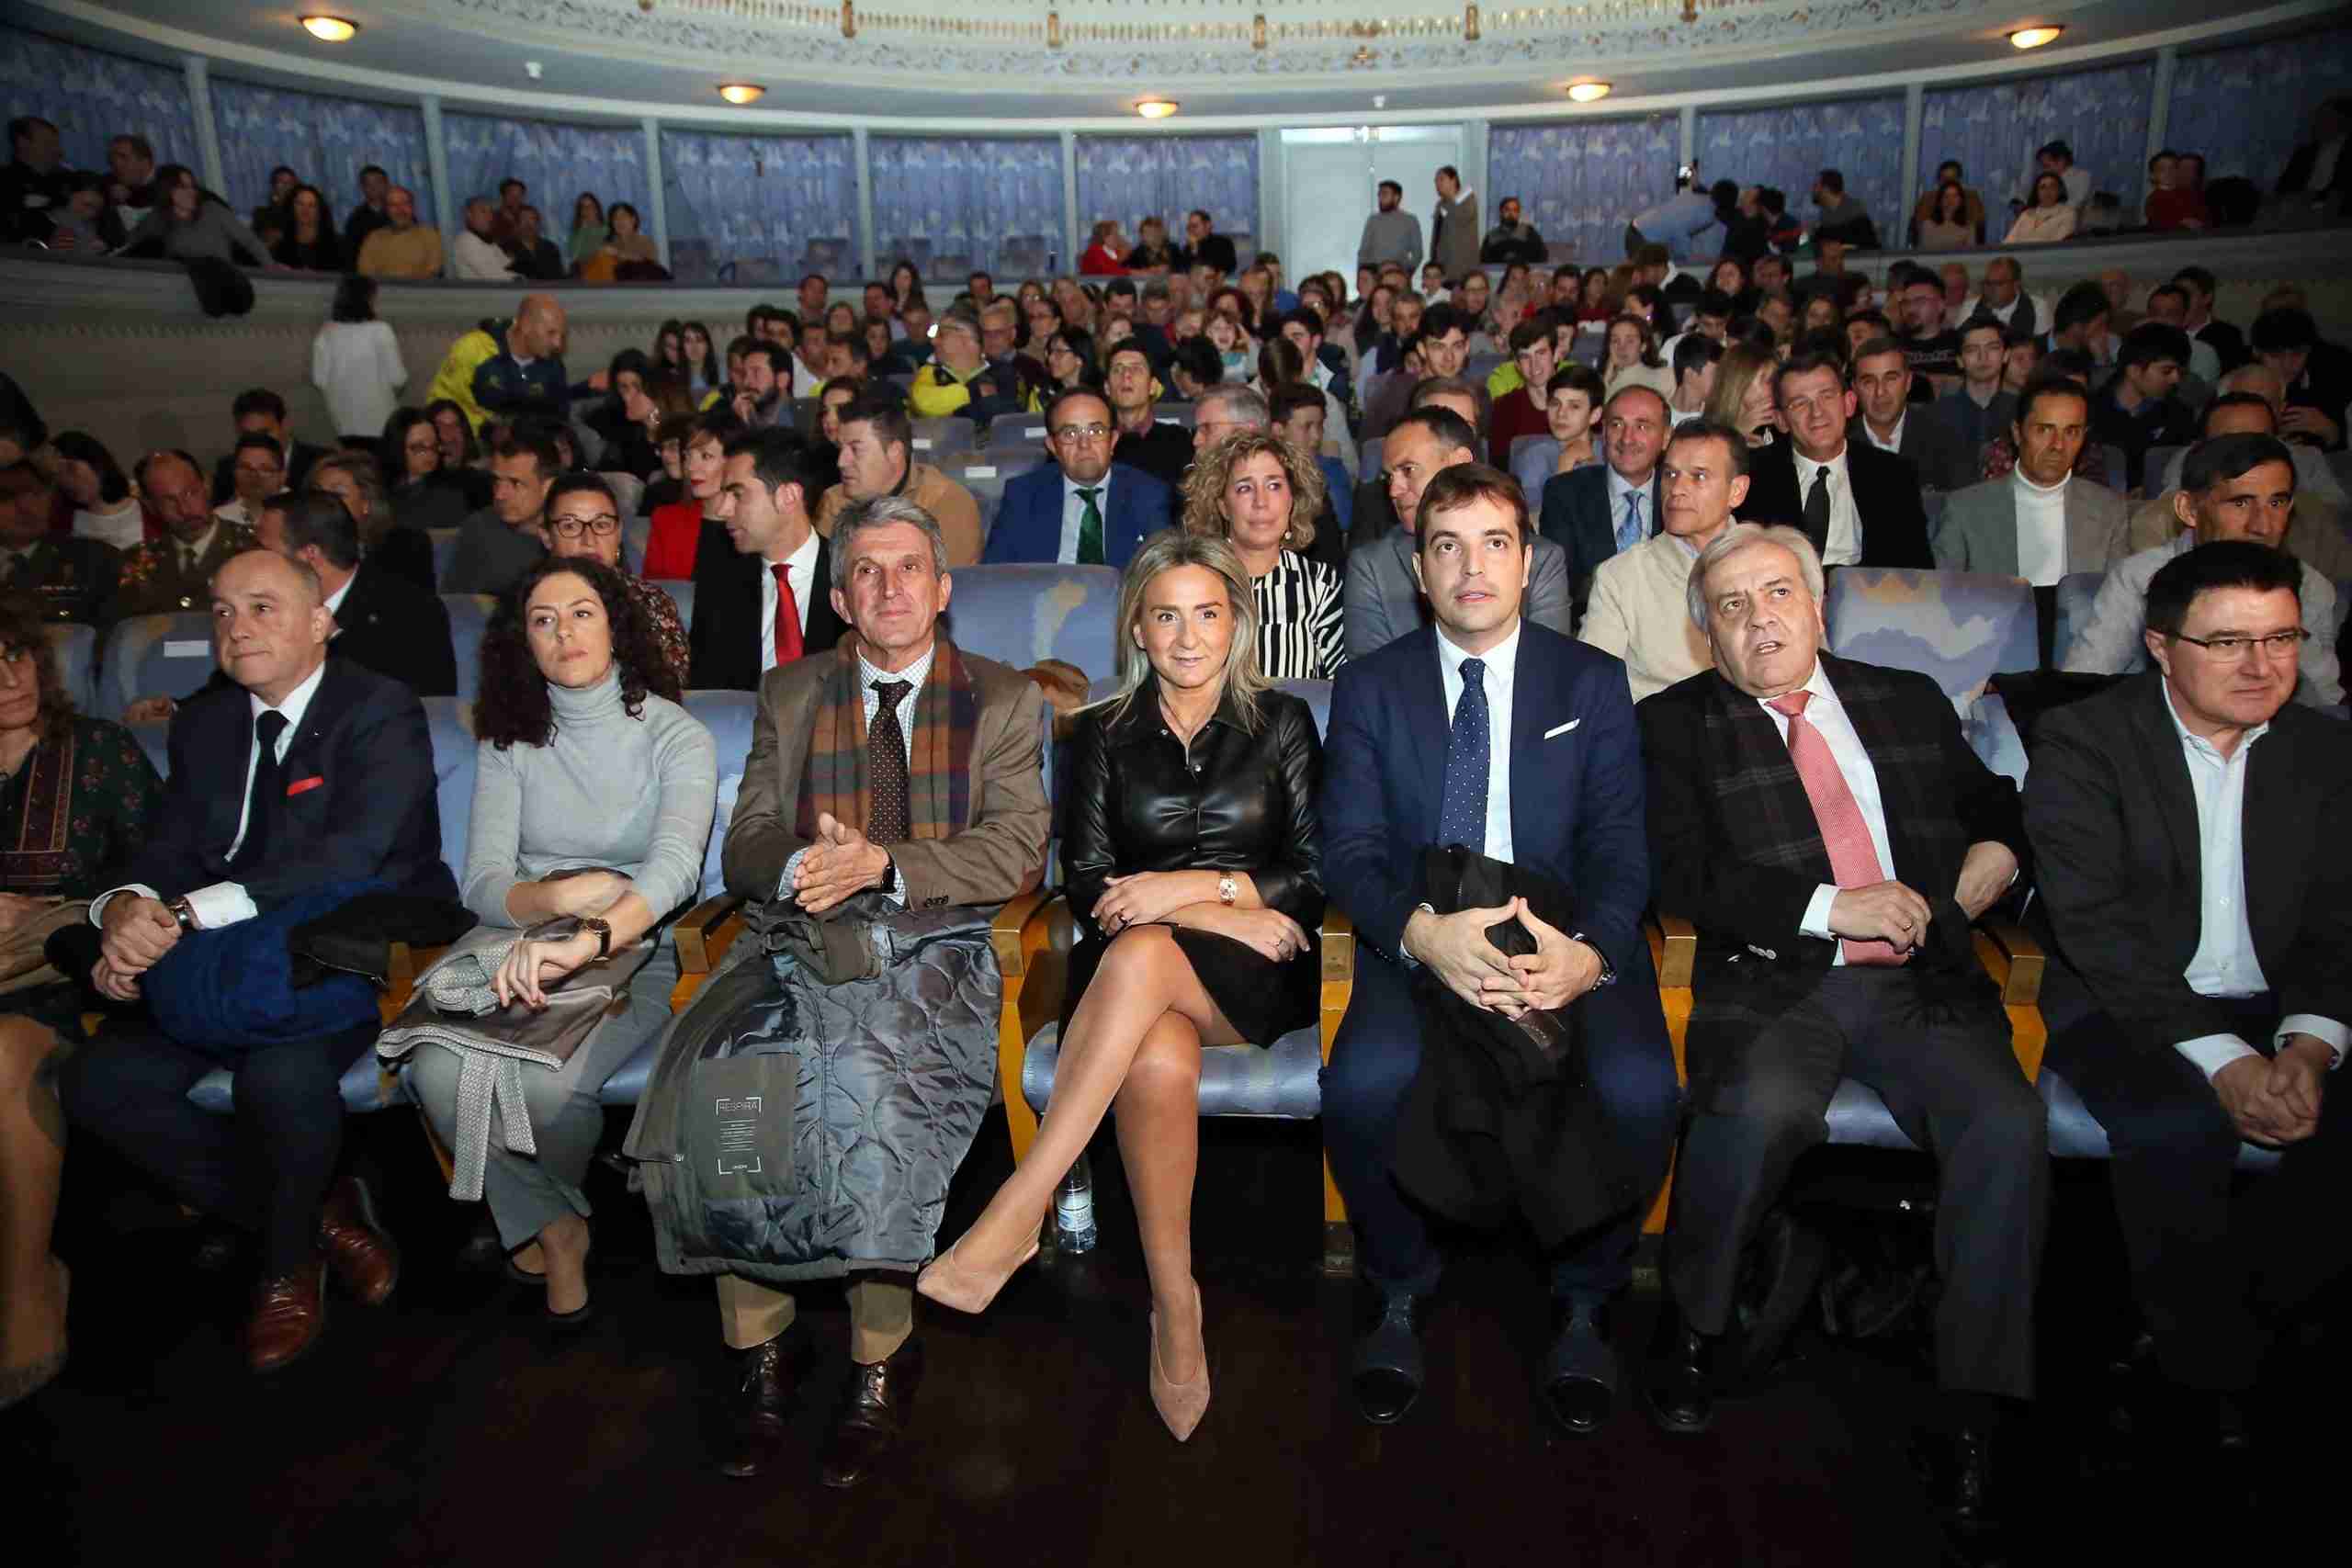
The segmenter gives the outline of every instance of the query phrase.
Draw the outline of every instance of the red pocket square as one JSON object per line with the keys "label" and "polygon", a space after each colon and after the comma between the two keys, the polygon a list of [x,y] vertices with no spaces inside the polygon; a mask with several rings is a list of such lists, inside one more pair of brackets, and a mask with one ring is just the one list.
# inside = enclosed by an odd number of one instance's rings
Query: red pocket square
{"label": "red pocket square", "polygon": [[308,791],[322,786],[325,782],[322,776],[314,775],[288,784],[285,794],[289,798]]}

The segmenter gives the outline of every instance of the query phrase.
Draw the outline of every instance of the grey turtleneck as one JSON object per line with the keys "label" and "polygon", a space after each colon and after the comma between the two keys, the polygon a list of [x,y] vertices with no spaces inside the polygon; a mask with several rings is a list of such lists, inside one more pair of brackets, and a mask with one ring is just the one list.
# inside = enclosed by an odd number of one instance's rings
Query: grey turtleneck
{"label": "grey turtleneck", "polygon": [[513,927],[505,898],[514,886],[561,870],[604,866],[628,874],[658,919],[696,897],[715,809],[717,757],[711,732],[677,705],[649,693],[633,719],[624,706],[616,671],[594,686],[576,691],[548,684],[556,733],[547,747],[519,743],[502,750],[488,739],[479,743],[462,895],[465,905],[490,924]]}

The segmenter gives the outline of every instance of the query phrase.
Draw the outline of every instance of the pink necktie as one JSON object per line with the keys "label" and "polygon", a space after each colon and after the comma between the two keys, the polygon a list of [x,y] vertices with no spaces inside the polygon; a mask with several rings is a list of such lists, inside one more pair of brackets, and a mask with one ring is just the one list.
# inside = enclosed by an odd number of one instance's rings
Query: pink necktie
{"label": "pink necktie", "polygon": [[[1824,738],[1803,716],[1812,693],[1799,689],[1770,700],[1767,705],[1788,717],[1787,749],[1815,815],[1837,886],[1843,889],[1868,886],[1886,880],[1862,813]],[[1840,939],[1847,964],[1901,964],[1908,958],[1883,941]]]}

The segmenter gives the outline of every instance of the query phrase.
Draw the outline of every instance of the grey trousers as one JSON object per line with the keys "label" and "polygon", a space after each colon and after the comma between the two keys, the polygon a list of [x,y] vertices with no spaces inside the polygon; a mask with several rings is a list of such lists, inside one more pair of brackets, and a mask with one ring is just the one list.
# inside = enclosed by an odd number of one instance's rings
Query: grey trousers
{"label": "grey trousers", "polygon": [[[605,1126],[604,1110],[596,1097],[605,1081],[671,1021],[671,994],[678,976],[676,949],[664,931],[658,950],[632,977],[627,1008],[595,1032],[560,1072],[525,1066],[526,1099],[538,1154],[524,1156],[506,1150],[501,1121],[493,1114],[483,1191],[503,1244],[510,1251],[528,1244],[548,1224],[571,1213],[587,1217],[593,1211],[580,1187]],[[406,1077],[410,1089],[446,1146],[454,1137],[460,1065],[453,1053],[435,1047],[419,1049]]]}
{"label": "grey trousers", "polygon": [[1841,1076],[1875,1089],[1898,1121],[1939,1163],[1934,1253],[1943,1288],[1935,1333],[1939,1380],[1946,1389],[2026,1398],[2033,1393],[2033,1309],[2050,1187],[2045,1108],[2013,1056],[2006,1014],[1990,997],[1954,1018],[1924,1010],[1907,969],[1851,965],[1826,971],[1815,993],[1774,1020],[1695,1085],[1693,1113],[1675,1176],[1664,1266],[1677,1303],[1701,1332],[1724,1333],[1732,1316],[1742,1256],[1799,1156],[1826,1137],[1824,1116]]}

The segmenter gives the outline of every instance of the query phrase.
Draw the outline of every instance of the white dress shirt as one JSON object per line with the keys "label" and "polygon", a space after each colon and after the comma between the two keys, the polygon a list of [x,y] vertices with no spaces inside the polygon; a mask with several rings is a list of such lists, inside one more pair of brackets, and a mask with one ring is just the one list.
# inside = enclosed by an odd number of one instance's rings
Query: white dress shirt
{"label": "white dress shirt", "polygon": [[[820,545],[820,537],[812,529],[802,545],[783,561],[795,599],[802,634],[806,634],[813,594],[816,591],[813,573]],[[760,665],[763,674],[776,667],[775,640],[779,599],[772,562],[763,559],[760,576],[761,598]]]}
{"label": "white dress shirt", "polygon": [[[869,730],[879,710],[880,697],[875,688],[877,682],[895,681],[907,682],[911,689],[901,694],[896,711],[900,723],[902,741],[910,744],[914,719],[914,708],[935,658],[938,643],[935,636],[932,644],[912,664],[896,672],[877,669],[861,654],[858,660],[864,720]],[[779,880],[778,897],[790,898],[796,874],[808,850],[803,848],[788,857]],[[887,896],[902,907],[906,897],[905,885],[894,873]]]}
{"label": "white dress shirt", "polygon": [[2011,472],[2013,504],[2018,530],[2017,551],[2018,573],[2036,587],[2054,587],[2068,571],[2065,505],[2072,474],[2052,487],[2043,487],[2030,479],[2019,467]]}
{"label": "white dress shirt", "polygon": [[[2179,735],[2195,796],[2199,831],[2200,924],[2199,941],[2183,977],[2199,996],[2243,998],[2271,989],[2256,953],[2246,906],[2243,830],[2245,781],[2251,750],[2270,727],[2266,723],[2248,729],[2227,758],[2210,741],[2190,732],[2181,722],[2167,684],[2166,711]],[[2177,1042],[2176,1049],[2210,1078],[2235,1060],[2260,1055],[2234,1032],[2221,1032]],[[2281,1043],[2289,1034],[2308,1033],[2328,1044],[2340,1066],[2349,1034],[2344,1022],[2316,1015],[2296,1014],[2282,1018],[2273,1038]]]}
{"label": "white dress shirt", "polygon": [[[1064,503],[1061,532],[1056,558],[1059,564],[1076,564],[1085,506],[1084,499],[1079,494],[1080,484],[1065,473],[1062,479]],[[1112,480],[1111,471],[1107,470],[1102,477],[1084,487],[1097,491],[1096,502],[1102,521],[1103,545],[1107,561],[1109,496]]]}
{"label": "white dress shirt", "polygon": [[[1801,689],[1813,694],[1803,714],[1826,744],[1862,816],[1883,877],[1891,880],[1895,874],[1881,791],[1872,762],[1832,688],[1818,660],[1814,671]],[[1834,942],[1838,940],[1829,924],[1831,908],[1840,889],[1836,884],[1822,884],[1809,901],[1799,927],[1804,935]],[[1759,697],[1758,701],[1786,743],[1790,719]],[[1846,961],[1841,942],[1833,959],[1833,965],[1843,965]]]}
{"label": "white dress shirt", "polygon": [[[254,918],[260,912],[241,883],[219,882],[186,893],[199,929],[216,929]],[[288,720],[276,744],[276,760],[282,762],[321,684],[326,665],[323,661],[274,709]],[[258,753],[249,743],[238,826],[227,855],[232,862],[241,848],[248,829],[253,781],[258,762]],[[102,926],[104,908],[117,892],[130,891],[159,900],[162,895],[147,885],[132,884],[107,890],[91,902],[91,924]],[[250,718],[254,721],[273,708],[256,694],[249,694]]]}
{"label": "white dress shirt", "polygon": [[1824,547],[1821,553],[1823,566],[1858,564],[1861,558],[1861,525],[1856,509],[1847,468],[1847,448],[1842,445],[1838,454],[1826,463],[1817,462],[1792,449],[1797,479],[1800,517],[1812,488],[1815,473],[1826,468],[1830,476],[1828,483],[1829,516]]}
{"label": "white dress shirt", "polygon": [[331,615],[339,615],[340,609],[356,579],[356,567],[339,587],[325,596],[324,604]]}
{"label": "white dress shirt", "polygon": [[[1604,460],[1606,485],[1610,512],[1609,524],[1613,537],[1624,516],[1628,493],[1639,496],[1643,542],[1655,536],[1659,526],[1653,489],[1657,481],[1655,470],[1638,485],[1630,483]],[[1601,444],[1595,439],[1596,450]]]}
{"label": "white dress shirt", "polygon": [[1460,669],[1464,660],[1476,656],[1484,661],[1482,685],[1489,713],[1489,747],[1484,854],[1507,863],[1513,860],[1510,800],[1510,745],[1516,656],[1524,622],[1515,622],[1507,638],[1483,654],[1472,655],[1453,643],[1442,626],[1436,629],[1442,684],[1449,728],[1465,686]]}
{"label": "white dress shirt", "polygon": [[1866,438],[1880,450],[1900,456],[1902,439],[1907,417],[1907,404],[1904,412],[1900,413],[1891,434],[1882,438],[1865,418],[1861,423]]}
{"label": "white dress shirt", "polygon": [[212,515],[217,519],[240,526],[253,526],[255,520],[250,515],[242,499],[233,499],[228,502],[212,509]]}

